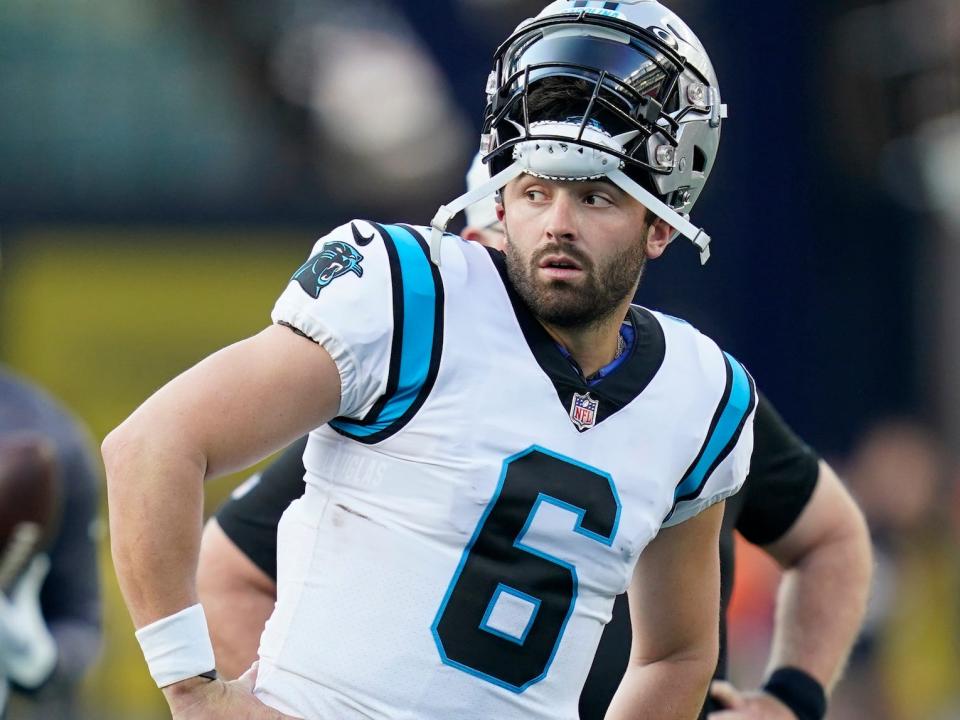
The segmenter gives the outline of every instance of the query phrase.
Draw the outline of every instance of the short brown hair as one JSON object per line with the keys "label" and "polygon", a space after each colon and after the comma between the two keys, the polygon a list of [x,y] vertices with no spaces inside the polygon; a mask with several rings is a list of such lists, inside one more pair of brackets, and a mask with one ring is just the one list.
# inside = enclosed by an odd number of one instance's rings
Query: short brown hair
{"label": "short brown hair", "polygon": [[[530,121],[547,120],[560,120],[570,118],[580,118],[586,113],[596,85],[583,79],[570,77],[549,77],[531,85],[527,105]],[[617,127],[622,123],[610,112],[602,108],[595,107],[591,113],[592,119],[597,120],[611,135],[623,131]],[[600,94],[606,99],[616,103],[617,99],[608,90],[603,89]]]}

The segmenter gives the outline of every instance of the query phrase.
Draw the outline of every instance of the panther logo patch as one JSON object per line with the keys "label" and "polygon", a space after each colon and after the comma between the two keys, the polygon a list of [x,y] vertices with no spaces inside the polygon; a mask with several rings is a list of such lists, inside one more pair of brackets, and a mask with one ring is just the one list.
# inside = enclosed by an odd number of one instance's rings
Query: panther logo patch
{"label": "panther logo patch", "polygon": [[319,296],[319,292],[337,278],[350,272],[355,273],[358,277],[362,277],[363,271],[361,264],[363,257],[358,250],[348,243],[340,241],[332,241],[325,244],[319,253],[312,257],[294,273],[292,280],[296,280],[305,292],[315,299]]}

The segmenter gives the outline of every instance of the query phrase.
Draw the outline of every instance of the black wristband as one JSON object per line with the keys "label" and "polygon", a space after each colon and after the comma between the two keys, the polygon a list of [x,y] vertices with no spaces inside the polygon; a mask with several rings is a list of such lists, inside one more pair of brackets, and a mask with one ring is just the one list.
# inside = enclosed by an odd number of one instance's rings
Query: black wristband
{"label": "black wristband", "polygon": [[775,670],[763,686],[763,691],[775,697],[790,709],[796,716],[798,720],[823,720],[826,713],[827,703],[826,694],[822,685],[814,678],[802,670],[792,667],[786,667]]}
{"label": "black wristband", "polygon": [[213,669],[199,674],[197,677],[199,677],[211,680],[211,681],[219,679],[218,673],[216,669]]}

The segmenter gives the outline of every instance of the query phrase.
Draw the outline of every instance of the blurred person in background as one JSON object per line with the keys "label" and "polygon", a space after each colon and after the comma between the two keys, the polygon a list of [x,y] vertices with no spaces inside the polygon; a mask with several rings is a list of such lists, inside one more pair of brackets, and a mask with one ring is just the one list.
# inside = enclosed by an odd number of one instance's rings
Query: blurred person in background
{"label": "blurred person in background", "polygon": [[101,639],[101,609],[95,533],[99,493],[99,475],[88,432],[49,395],[0,366],[0,435],[32,433],[47,439],[53,448],[60,487],[60,515],[56,533],[45,553],[35,556],[6,598],[0,597],[0,683],[8,680],[13,691],[9,701],[9,720],[68,720],[79,716],[76,705],[78,684],[98,656]]}
{"label": "blurred person in background", "polygon": [[851,489],[865,512],[876,548],[877,572],[864,632],[852,657],[847,682],[838,698],[836,720],[853,720],[866,717],[879,720],[952,720],[960,715],[960,697],[956,683],[960,673],[960,566],[957,562],[959,548],[951,516],[951,503],[943,501],[957,491],[950,473],[956,465],[937,436],[919,421],[891,420],[877,424],[861,439],[851,458],[848,471]]}
{"label": "blurred person in background", "polygon": [[[809,716],[808,702],[815,708],[825,707],[827,693],[836,684],[862,619],[869,583],[871,561],[868,533],[861,514],[829,466],[792,432],[761,394],[754,428],[755,444],[749,476],[742,490],[726,502],[720,541],[721,573],[721,654],[715,676],[719,681],[727,677],[725,610],[729,602],[734,572],[733,534],[736,529],[768,552],[788,573],[783,582],[777,628],[768,674],[785,667],[794,668],[793,683],[808,683],[812,697],[785,698],[803,709],[794,714],[771,692],[741,692],[728,683],[717,683],[704,713],[728,707],[732,712],[715,716],[732,720],[775,720]],[[303,457],[306,437],[289,447],[275,463],[237,488],[204,529],[197,578],[199,597],[205,609],[220,672],[231,678],[241,675],[256,659],[259,639],[276,600],[277,527],[284,510],[305,491]],[[622,594],[616,601],[611,622],[606,627],[580,701],[581,720],[602,720],[628,664],[631,632],[626,599]],[[462,237],[503,252],[506,240],[492,197],[468,207]],[[478,154],[467,176],[467,189],[474,190],[490,178]]]}

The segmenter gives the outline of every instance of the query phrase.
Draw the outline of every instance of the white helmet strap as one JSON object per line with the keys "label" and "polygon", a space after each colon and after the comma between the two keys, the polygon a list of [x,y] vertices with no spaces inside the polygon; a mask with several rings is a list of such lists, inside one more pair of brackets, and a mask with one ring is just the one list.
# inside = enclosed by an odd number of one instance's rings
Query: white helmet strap
{"label": "white helmet strap", "polygon": [[430,249],[431,261],[440,266],[441,239],[450,220],[468,207],[494,194],[525,171],[519,163],[515,163],[474,189],[470,190],[446,205],[441,205],[431,223],[432,229],[430,243]]}
{"label": "white helmet strap", "polygon": [[[581,181],[605,177],[673,227],[677,233],[688,238],[699,248],[701,264],[705,264],[709,258],[710,236],[690,222],[687,216],[679,214],[625,174],[622,169],[623,163],[616,155],[600,150],[597,146],[620,152],[626,144],[638,135],[635,131],[614,137],[590,125],[584,127],[577,121],[549,121],[530,124],[530,139],[514,145],[513,156],[515,162],[486,182],[462,195],[447,205],[441,206],[431,223],[432,228],[430,244],[431,259],[435,264],[440,265],[441,239],[448,223],[460,211],[500,190],[512,180],[524,173],[547,179],[565,181]],[[594,147],[578,144],[581,138],[591,143]]]}
{"label": "white helmet strap", "polygon": [[707,263],[710,257],[710,247],[711,238],[702,228],[698,228],[689,221],[689,215],[678,213],[629,177],[621,170],[617,168],[606,175],[611,181],[641,203],[649,210],[669,224],[679,234],[689,239],[699,250],[701,266]]}

